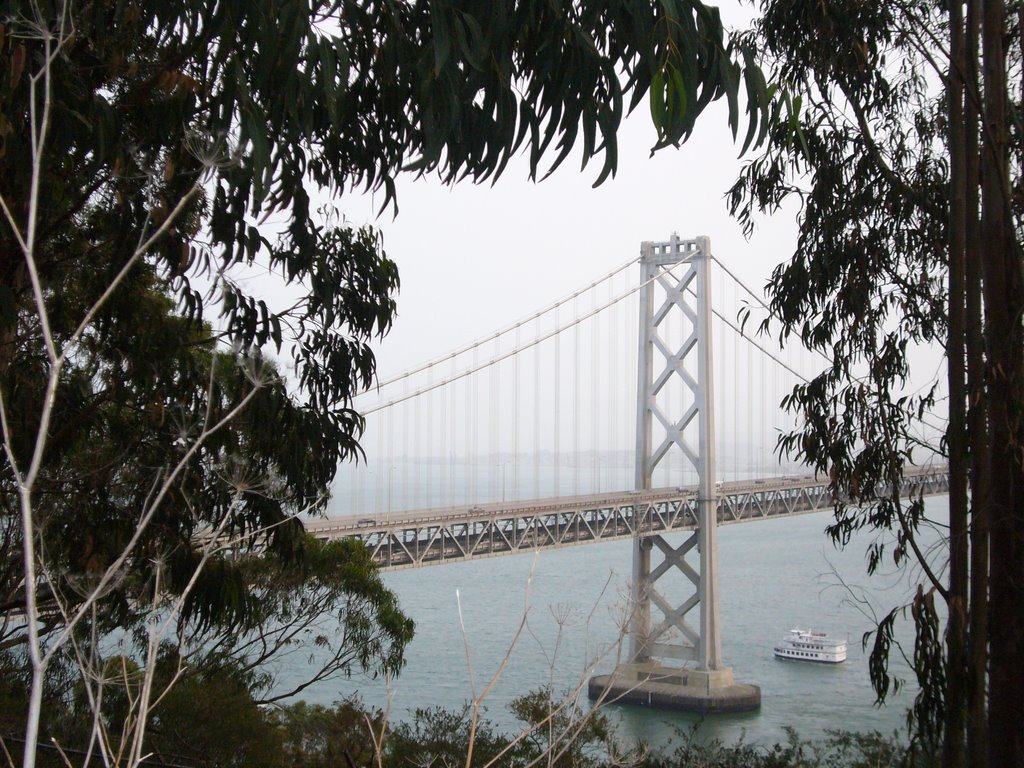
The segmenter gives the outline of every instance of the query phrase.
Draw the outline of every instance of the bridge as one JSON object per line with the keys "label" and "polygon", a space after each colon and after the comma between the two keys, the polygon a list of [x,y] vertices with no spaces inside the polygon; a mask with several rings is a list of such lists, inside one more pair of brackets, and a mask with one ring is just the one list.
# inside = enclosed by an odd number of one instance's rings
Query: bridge
{"label": "bridge", "polygon": [[[779,405],[795,384],[809,380],[800,367],[830,365],[803,350],[769,349],[736,318],[755,314],[753,325],[773,322],[767,304],[712,253],[709,238],[682,239],[674,235],[667,241],[641,244],[639,280],[626,273],[638,263],[635,259],[570,296],[450,353],[383,380],[357,400],[355,408],[367,418],[365,463],[345,468],[335,495],[335,513],[326,520],[306,521],[307,530],[319,539],[356,538],[364,542],[382,569],[410,568],[619,539],[634,541],[628,659],[611,674],[591,678],[591,697],[708,712],[746,711],[760,706],[760,688],[736,681],[721,655],[717,526],[817,512],[835,504],[828,481],[784,461],[775,451],[778,435],[799,429],[794,416]],[[913,456],[919,468],[906,470],[898,491],[905,496],[947,493],[949,480],[937,451]],[[712,290],[712,266],[735,296]],[[937,441],[941,428],[918,442]],[[684,531],[681,544],[669,539]]]}
{"label": "bridge", "polygon": [[[697,486],[584,495],[502,503],[486,503],[480,506],[439,508],[388,513],[372,518],[351,517],[306,521],[307,532],[323,541],[355,537],[367,546],[375,563],[383,570],[395,570],[606,541],[663,535],[676,531],[694,530],[699,526]],[[828,483],[810,476],[722,483],[718,488],[718,525],[787,517],[831,509],[834,502]],[[911,469],[906,472],[899,492],[904,496],[948,494],[948,474],[945,467]]]}

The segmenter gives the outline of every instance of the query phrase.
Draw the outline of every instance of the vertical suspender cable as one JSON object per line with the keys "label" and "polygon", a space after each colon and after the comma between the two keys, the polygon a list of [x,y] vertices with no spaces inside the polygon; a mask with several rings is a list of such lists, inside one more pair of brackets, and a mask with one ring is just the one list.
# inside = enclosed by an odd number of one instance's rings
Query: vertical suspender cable
{"label": "vertical suspender cable", "polygon": [[[519,443],[520,425],[519,421],[520,401],[520,356],[518,353],[513,359],[514,402],[513,411],[513,428],[512,459],[513,469],[511,499],[518,499],[519,475]],[[517,324],[515,334],[515,343],[518,350],[520,341],[520,328]]]}
{"label": "vertical suspender cable", "polygon": [[[593,435],[592,441],[591,492],[600,492],[600,464],[602,443],[600,409],[600,388],[601,378],[599,374],[598,359],[600,348],[600,333],[602,317],[595,315],[591,329],[591,387]],[[597,296],[596,289],[591,293],[592,303],[592,311],[597,305]],[[606,326],[609,315],[606,314],[604,318]],[[606,290],[610,287],[606,283]]]}
{"label": "vertical suspender cable", "polygon": [[[574,354],[573,365],[573,383],[572,396],[573,400],[572,423],[571,427],[573,444],[572,464],[573,470],[573,495],[579,495],[579,466],[580,440],[579,442],[580,420],[581,378],[580,341],[581,327],[577,323],[573,329]],[[574,320],[578,320],[579,315],[578,308],[578,299],[574,298],[573,303]]]}
{"label": "vertical suspender cable", "polygon": [[[433,482],[433,458],[435,454],[434,437],[437,433],[434,423],[433,410],[434,399],[440,395],[432,391],[428,396],[427,404],[426,425],[423,436],[424,449],[420,453],[419,459],[423,475],[420,485],[424,493],[424,507],[434,507]],[[432,384],[434,377],[431,365],[428,375],[428,383]]]}
{"label": "vertical suspender cable", "polygon": [[[560,375],[561,371],[560,352],[560,346],[561,334],[556,334],[553,339],[554,347],[554,383],[553,448],[554,464],[553,495],[558,496],[560,492],[560,398]],[[556,317],[561,313],[556,310]]]}
{"label": "vertical suspender cable", "polygon": [[[477,435],[478,429],[477,410],[479,402],[478,393],[478,373],[473,373],[469,378],[469,386],[467,390],[467,411],[470,417],[468,426],[467,470],[470,474],[469,489],[469,503],[475,504],[479,501],[478,486],[478,470]],[[473,350],[473,367],[476,368],[478,355],[476,346]]]}
{"label": "vertical suspender cable", "polygon": [[[402,441],[401,454],[393,471],[398,475],[398,491],[392,500],[393,509],[398,510],[403,508],[403,504],[406,497],[406,490],[405,486],[407,462],[409,454],[409,421],[410,401],[406,401],[401,404],[401,411],[399,416],[402,426]],[[403,386],[404,392],[408,394],[409,386],[408,378],[406,379]]]}
{"label": "vertical suspender cable", "polygon": [[[765,359],[763,355],[759,355],[760,381],[761,402],[757,416],[757,424],[766,425],[764,399],[769,386],[766,379],[765,364]],[[768,471],[767,450],[770,436],[764,434],[764,428],[762,425],[761,446],[761,465],[759,471],[762,477],[767,476]]]}
{"label": "vertical suspender cable", "polygon": [[[499,447],[499,432],[497,402],[500,395],[500,362],[487,369],[488,377],[488,445],[487,468],[489,479],[487,494],[489,500],[495,500],[500,492],[498,485],[500,481],[495,461],[500,462]],[[496,335],[495,342],[494,359],[500,358],[500,344],[499,339]]]}
{"label": "vertical suspender cable", "polygon": [[421,468],[419,459],[421,454],[422,433],[424,429],[425,415],[430,398],[420,396],[413,399],[414,415],[412,421],[411,451],[407,470],[408,482],[408,493],[405,500],[406,509],[420,508],[422,504],[422,497],[419,485]]}
{"label": "vertical suspender cable", "polygon": [[386,512],[391,513],[392,497],[392,483],[393,479],[392,474],[395,460],[394,453],[394,447],[396,442],[393,424],[394,408],[389,408],[387,419],[388,466],[386,470],[386,481],[382,477],[382,482],[386,482]]}
{"label": "vertical suspender cable", "polygon": [[383,446],[382,435],[384,416],[383,414],[375,414],[375,422],[376,442],[375,451],[373,493],[374,491],[374,505],[373,510],[375,515],[379,515],[381,511],[381,494],[382,482],[380,476],[381,468],[380,453]]}
{"label": "vertical suspender cable", "polygon": [[[541,425],[541,412],[542,408],[540,376],[541,362],[541,345],[537,343],[534,347],[534,421],[533,429],[534,447],[533,498],[540,498],[540,463],[541,443],[540,439]],[[536,322],[536,337],[541,337],[540,322],[539,317]]]}
{"label": "vertical suspender cable", "polygon": [[[540,498],[546,494],[547,486],[546,470],[542,457],[548,455],[549,447],[546,425],[550,420],[550,401],[551,391],[550,378],[542,381],[541,370],[546,370],[550,377],[550,369],[548,362],[552,354],[550,342],[536,344],[534,359],[534,422],[533,429],[535,446],[533,457],[533,498]],[[543,337],[541,325],[539,319],[534,328],[535,338]]]}
{"label": "vertical suspender cable", "polygon": [[[446,506],[451,504],[449,491],[447,487],[448,469],[448,410],[447,405],[449,394],[448,388],[442,388],[439,394],[439,427],[438,431],[439,441],[438,459],[435,467],[438,495],[438,506]],[[430,488],[434,487],[433,480]]]}
{"label": "vertical suspender cable", "polygon": [[[449,482],[445,500],[446,505],[455,505],[457,496],[459,504],[461,503],[464,483],[461,483],[456,491],[456,470],[458,451],[457,437],[458,433],[458,409],[456,403],[458,382],[451,384],[448,392],[451,415],[449,428],[450,432],[448,466]],[[453,375],[457,367],[453,357],[452,363]]]}
{"label": "vertical suspender cable", "polygon": [[[500,407],[502,396],[502,362],[498,362],[490,370],[490,411],[490,455],[501,465],[502,459],[502,424]],[[500,476],[503,466],[495,466],[495,495],[497,498],[499,490],[498,485],[502,480]],[[498,336],[495,336],[495,359],[500,358],[502,354],[501,343]]]}
{"label": "vertical suspender cable", "polygon": [[[399,505],[399,509],[409,509],[413,504],[413,470],[416,465],[416,461],[413,457],[416,452],[416,427],[420,422],[420,397],[415,397],[407,403],[406,416],[403,420],[406,425],[406,444],[402,453],[401,484],[401,501]],[[411,419],[409,413],[411,409],[413,413]],[[412,421],[412,430],[408,427]]]}
{"label": "vertical suspender cable", "polygon": [[[636,399],[640,397],[640,393],[631,389],[637,385],[637,367],[639,363],[637,355],[637,344],[636,340],[640,332],[639,303],[639,291],[633,294],[628,308],[627,343],[624,345],[627,351],[627,359],[625,387],[626,393],[633,395],[627,400],[635,405]],[[622,455],[627,458],[623,471],[622,480],[624,481],[623,488],[633,488],[630,479],[630,475],[635,459],[631,457],[631,453],[626,448]],[[633,442],[633,436],[627,426],[624,431],[626,439],[625,443],[626,447]],[[626,426],[631,422],[624,416]],[[637,280],[638,286],[643,280]]]}
{"label": "vertical suspender cable", "polygon": [[[334,514],[347,515],[361,513],[365,508],[365,495],[368,489],[368,467],[364,464],[354,461],[339,468],[335,478],[335,488],[341,479],[347,476],[349,481],[344,489],[343,494],[339,493],[347,502],[345,506],[340,509],[334,509]],[[361,438],[361,443],[365,444],[366,440],[365,430]],[[339,497],[335,497],[336,502]]]}
{"label": "vertical suspender cable", "polygon": [[738,479],[735,474],[739,460],[739,452],[740,426],[743,422],[738,411],[738,407],[740,388],[739,363],[739,337],[734,333],[727,333],[732,340],[731,349],[731,372],[732,390],[730,399],[726,401],[734,404],[732,411],[732,446],[731,450],[733,475],[730,479]]}
{"label": "vertical suspender cable", "polygon": [[[617,468],[618,464],[617,456],[620,437],[618,425],[623,407],[629,404],[627,400],[618,396],[618,390],[620,371],[620,360],[622,360],[623,348],[619,338],[625,312],[623,307],[616,304],[608,319],[608,354],[604,355],[608,362],[608,407],[612,413],[608,421],[608,452],[605,456],[605,472],[607,476],[607,463],[611,461],[611,466]],[[611,476],[613,478],[609,488],[618,489],[624,487],[618,480],[618,475],[616,470]]]}
{"label": "vertical suspender cable", "polygon": [[751,468],[752,474],[756,477],[761,476],[755,469],[755,459],[757,455],[754,449],[754,427],[757,423],[754,419],[754,392],[755,388],[754,381],[754,354],[750,344],[746,344],[746,422],[752,427],[746,436],[746,452],[748,456],[745,463]]}
{"label": "vertical suspender cable", "polygon": [[[779,365],[774,366],[776,373],[776,380],[775,395],[772,402],[773,408],[776,414],[776,428],[772,445],[773,455],[777,455],[776,448],[776,444],[778,436],[784,428],[785,415],[781,407],[782,394],[786,373]],[[776,462],[781,464],[781,457],[777,457]]]}
{"label": "vertical suspender cable", "polygon": [[[715,399],[719,403],[735,403],[736,383],[735,337],[728,338],[722,322],[715,322],[716,342],[715,350],[722,350],[722,357],[715,356],[718,369],[715,376],[716,383],[721,382],[722,399]],[[731,472],[733,468],[736,424],[735,408],[720,409],[721,417],[716,424],[726,427],[719,431],[717,455],[719,459],[719,466],[727,470],[721,474],[721,479],[731,479]],[[725,306],[724,301],[727,287],[716,272],[714,276],[714,285],[719,297],[718,306]],[[729,452],[727,453],[723,437],[729,440]],[[715,272],[715,262],[711,263],[711,270]],[[722,461],[727,455],[729,460]]]}

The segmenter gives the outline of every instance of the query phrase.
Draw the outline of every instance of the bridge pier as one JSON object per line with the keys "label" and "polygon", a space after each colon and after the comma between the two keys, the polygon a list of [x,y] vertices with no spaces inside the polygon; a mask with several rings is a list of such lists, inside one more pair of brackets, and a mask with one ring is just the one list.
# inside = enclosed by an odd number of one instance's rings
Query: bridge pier
{"label": "bridge pier", "polygon": [[588,682],[588,696],[592,700],[604,703],[632,704],[662,709],[686,711],[704,714],[718,714],[754,711],[760,707],[761,695],[759,686],[735,683],[731,669],[707,670],[665,666],[653,660],[645,663],[628,663],[619,665],[611,675],[594,675]]}
{"label": "bridge pier", "polygon": [[[706,237],[683,241],[675,235],[666,243],[642,243],[636,462],[635,488],[649,492],[655,467],[674,450],[695,468],[699,479],[698,529],[677,548],[658,534],[635,539],[628,663],[619,665],[612,674],[595,676],[588,683],[590,699],[710,713],[749,711],[760,707],[760,688],[737,683],[722,659],[717,564],[718,489],[715,473],[715,444],[710,286],[710,240]],[[683,583],[694,587],[694,594],[676,606],[656,589],[656,582],[669,574],[681,574]],[[666,417],[672,386],[692,403],[678,420]],[[670,348],[667,320],[681,318],[685,333],[677,349]],[[654,361],[656,348],[665,364],[655,377]],[[663,614],[662,620],[652,627],[651,604]],[[693,667],[662,664],[660,659],[694,663]],[[653,569],[651,554],[656,547],[663,560]],[[695,548],[699,555],[696,569],[686,558]],[[696,628],[685,617],[699,608]],[[654,448],[654,428],[660,440]]]}

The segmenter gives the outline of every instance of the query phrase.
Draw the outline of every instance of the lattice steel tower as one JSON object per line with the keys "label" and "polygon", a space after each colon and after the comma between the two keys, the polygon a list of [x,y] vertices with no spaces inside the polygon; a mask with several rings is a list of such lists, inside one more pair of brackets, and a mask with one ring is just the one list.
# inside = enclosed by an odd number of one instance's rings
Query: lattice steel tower
{"label": "lattice steel tower", "polygon": [[[650,489],[655,471],[664,461],[673,485],[683,485],[681,465],[695,468],[698,479],[698,528],[677,548],[661,535],[639,536],[634,540],[629,660],[611,675],[592,678],[589,694],[596,699],[602,689],[613,698],[651,705],[713,712],[755,709],[760,705],[760,690],[756,686],[736,684],[722,660],[717,567],[717,503],[710,281],[711,242],[706,236],[684,241],[674,234],[668,242],[644,242],[641,247],[641,275],[635,488],[642,492]],[[652,604],[661,613],[660,621],[652,622]],[[684,662],[684,666],[662,665],[662,659]],[[652,567],[653,551],[661,553],[661,561]],[[670,600],[682,591],[683,602]],[[659,581],[670,588],[659,590]],[[676,466],[668,463],[675,454]],[[700,614],[694,625],[693,612]]]}

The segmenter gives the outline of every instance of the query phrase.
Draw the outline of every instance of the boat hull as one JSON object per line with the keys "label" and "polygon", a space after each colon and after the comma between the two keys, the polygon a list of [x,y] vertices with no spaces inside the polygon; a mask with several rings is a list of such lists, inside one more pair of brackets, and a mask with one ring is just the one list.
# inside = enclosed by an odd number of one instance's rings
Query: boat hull
{"label": "boat hull", "polygon": [[774,655],[778,658],[787,660],[826,664],[836,664],[843,663],[846,659],[846,654],[834,657],[823,657],[801,656],[783,650],[777,649],[773,649]]}

